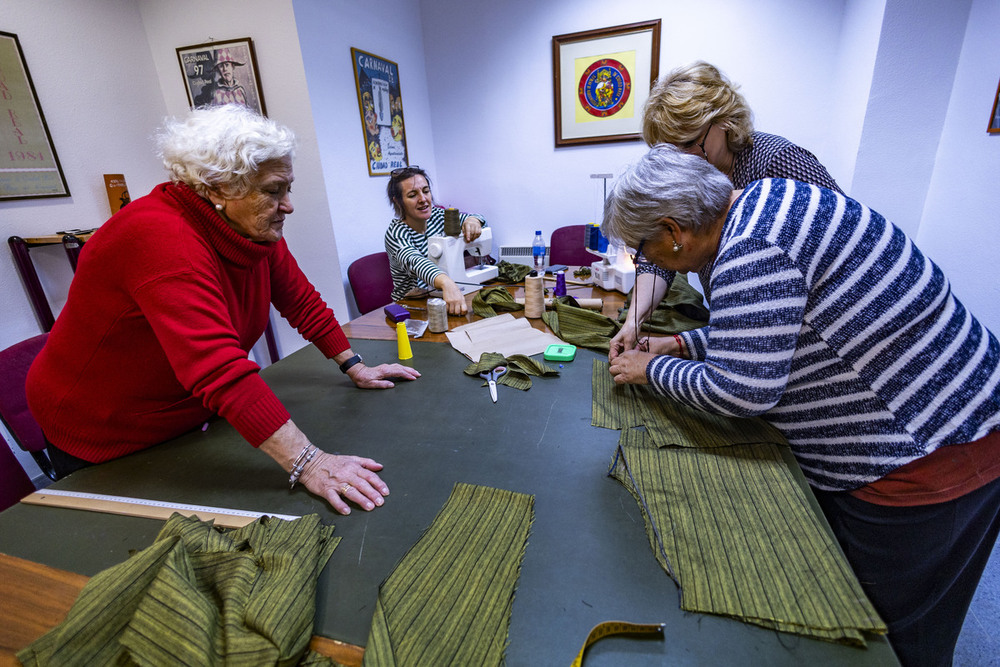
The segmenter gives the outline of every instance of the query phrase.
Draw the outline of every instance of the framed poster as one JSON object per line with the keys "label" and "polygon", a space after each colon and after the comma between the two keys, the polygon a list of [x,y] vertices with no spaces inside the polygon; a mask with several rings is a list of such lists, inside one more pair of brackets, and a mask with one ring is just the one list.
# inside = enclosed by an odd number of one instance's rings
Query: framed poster
{"label": "framed poster", "polygon": [[177,54],[191,108],[222,105],[232,103],[241,104],[255,110],[262,115],[266,115],[266,107],[262,96],[259,73],[251,38],[242,38],[230,41],[214,42],[176,48]]}
{"label": "framed poster", "polygon": [[652,84],[658,76],[660,30],[661,20],[657,20],[554,36],[552,40],[555,107],[555,146],[564,146],[636,140],[641,139],[641,113]]}
{"label": "framed poster", "polygon": [[994,98],[993,106],[988,127],[988,133],[995,134],[1000,134],[1000,83],[998,83],[997,93]]}
{"label": "framed poster", "polygon": [[386,175],[395,169],[408,166],[406,138],[398,68],[396,63],[352,47],[351,52],[369,176]]}
{"label": "framed poster", "polygon": [[50,135],[17,36],[10,33],[0,32],[0,200],[71,196]]}

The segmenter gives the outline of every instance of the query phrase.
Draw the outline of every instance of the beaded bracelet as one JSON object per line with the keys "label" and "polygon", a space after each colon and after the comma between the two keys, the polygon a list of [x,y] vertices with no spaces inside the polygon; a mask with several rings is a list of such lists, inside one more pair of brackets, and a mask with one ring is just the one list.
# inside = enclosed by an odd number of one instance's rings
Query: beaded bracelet
{"label": "beaded bracelet", "polygon": [[294,487],[298,481],[305,467],[314,457],[318,449],[310,443],[305,446],[293,463],[292,469],[289,477],[290,489],[294,489]]}

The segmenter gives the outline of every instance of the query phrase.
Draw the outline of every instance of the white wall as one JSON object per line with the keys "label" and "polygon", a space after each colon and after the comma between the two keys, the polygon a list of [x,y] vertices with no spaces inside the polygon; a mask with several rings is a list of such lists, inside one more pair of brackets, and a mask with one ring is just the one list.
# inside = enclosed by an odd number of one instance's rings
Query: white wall
{"label": "white wall", "polygon": [[[495,229],[495,237],[500,244],[529,244],[535,228],[547,235],[557,226],[599,221],[602,182],[589,178],[594,173],[613,173],[642,153],[646,145],[638,142],[554,148],[551,36],[657,18],[662,20],[660,72],[703,58],[723,69],[741,87],[755,113],[757,128],[783,135],[811,149],[826,163],[843,145],[830,136],[831,112],[838,94],[828,81],[850,61],[839,57],[844,0],[802,3],[796,0],[772,0],[750,3],[716,0],[694,3],[681,1],[625,0],[615,3],[613,14],[601,0],[562,2],[463,0],[422,2],[422,17],[437,165],[436,179],[452,204],[484,213]],[[834,176],[844,182],[851,174],[834,170]],[[861,113],[853,116],[860,135]],[[864,25],[851,28],[862,33],[872,30]]]}
{"label": "white wall", "polygon": [[1000,280],[997,267],[1000,263],[1000,134],[990,135],[986,130],[1000,75],[1000,44],[995,31],[1000,22],[1000,4],[994,0],[973,0],[953,88],[935,158],[935,163],[916,241],[923,251],[941,265],[958,297],[994,334],[1000,334]]}
{"label": "white wall", "polygon": [[[285,228],[285,239],[301,267],[342,321],[350,319],[340,278],[340,269],[314,124],[291,0],[170,0],[135,0],[141,11],[148,43],[169,115],[182,115],[189,109],[175,48],[210,41],[252,37],[260,73],[262,92],[270,118],[291,128],[297,134],[298,144],[294,168],[293,202],[295,209]],[[298,349],[306,343],[280,318],[272,316],[282,357]]]}
{"label": "white wall", "polygon": [[[165,110],[138,8],[133,0],[104,0],[84,4],[71,0],[5,0],[0,3],[0,30],[17,35],[72,196],[67,198],[0,201],[0,237],[5,241],[11,234],[29,238],[71,228],[92,228],[101,224],[111,215],[102,174],[124,173],[133,198],[146,193],[162,179],[162,169],[154,157],[149,137]],[[0,348],[42,332],[7,248],[0,249]],[[55,314],[65,301],[72,274],[61,245],[30,251]]]}
{"label": "white wall", "polygon": [[[368,254],[384,251],[384,232],[393,215],[385,194],[387,176],[369,177],[350,49],[354,47],[397,63],[399,70],[409,163],[420,165],[432,175],[436,172],[422,37],[418,4],[409,0],[376,0],[360,3],[319,0],[295,0],[294,7],[325,179],[325,186],[340,256],[340,279],[355,315],[357,311],[347,280],[347,269],[352,261]],[[443,186],[435,194],[444,194],[447,190]]]}

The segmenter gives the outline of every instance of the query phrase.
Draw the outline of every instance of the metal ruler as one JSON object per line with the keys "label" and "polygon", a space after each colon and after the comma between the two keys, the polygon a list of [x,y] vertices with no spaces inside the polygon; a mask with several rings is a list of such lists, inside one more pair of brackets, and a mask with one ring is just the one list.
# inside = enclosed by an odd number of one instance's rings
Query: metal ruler
{"label": "metal ruler", "polygon": [[204,521],[212,520],[218,526],[238,528],[253,522],[264,515],[286,520],[293,520],[301,517],[281,514],[168,502],[164,501],[70,491],[48,489],[35,492],[22,499],[23,503],[100,512],[155,519],[165,520],[176,512],[186,516],[194,516]]}

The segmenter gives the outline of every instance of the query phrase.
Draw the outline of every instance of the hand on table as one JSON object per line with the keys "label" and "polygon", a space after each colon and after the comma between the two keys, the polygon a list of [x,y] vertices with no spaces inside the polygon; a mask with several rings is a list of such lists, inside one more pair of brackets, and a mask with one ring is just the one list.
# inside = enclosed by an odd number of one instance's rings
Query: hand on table
{"label": "hand on table", "polygon": [[648,338],[637,341],[635,324],[629,319],[626,319],[618,333],[610,340],[609,357],[609,361],[614,361],[617,356],[626,351],[633,349],[637,349],[644,350]]}
{"label": "hand on table", "polygon": [[627,350],[616,356],[610,363],[609,370],[616,384],[647,384],[646,368],[650,360],[658,355],[637,350]]}
{"label": "hand on table", "polygon": [[372,367],[367,366],[362,363],[359,363],[347,370],[348,375],[357,387],[365,389],[385,389],[394,387],[394,383],[388,378],[394,378],[404,380],[415,380],[421,375],[417,370],[400,364],[383,364]]}
{"label": "hand on table", "polygon": [[465,296],[455,283],[454,281],[449,278],[444,282],[442,289],[443,297],[447,305],[449,315],[462,315],[466,314],[468,308],[466,303]]}
{"label": "hand on table", "polygon": [[384,496],[389,495],[389,489],[375,472],[382,469],[382,465],[371,459],[355,456],[335,455],[320,451],[304,469],[299,480],[310,492],[327,500],[339,514],[350,515],[351,509],[346,501],[352,502],[367,511],[384,504]]}

